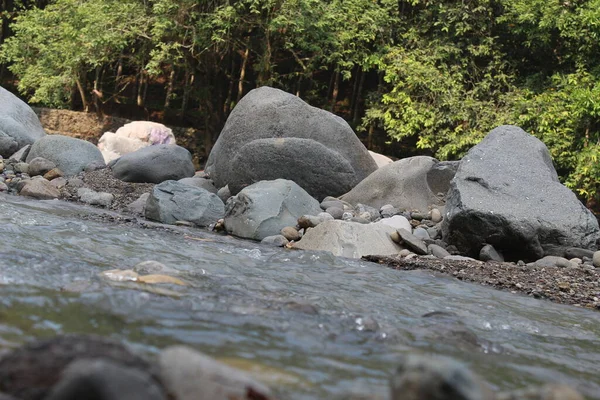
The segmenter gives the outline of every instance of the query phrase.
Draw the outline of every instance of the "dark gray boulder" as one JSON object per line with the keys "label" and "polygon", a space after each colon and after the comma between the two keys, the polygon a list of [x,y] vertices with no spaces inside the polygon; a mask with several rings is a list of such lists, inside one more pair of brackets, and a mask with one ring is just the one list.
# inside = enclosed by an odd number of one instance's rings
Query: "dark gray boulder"
{"label": "dark gray boulder", "polygon": [[38,139],[46,135],[46,134],[35,112],[25,103],[17,97],[0,86],[0,156],[7,158],[26,145],[32,144]]}
{"label": "dark gray boulder", "polygon": [[261,87],[250,92],[240,101],[230,115],[208,159],[205,170],[219,188],[229,184],[232,194],[257,181],[281,178],[295,181],[314,197],[321,200],[327,195],[337,196],[346,192],[371,173],[377,169],[377,165],[350,127],[343,119],[328,112],[308,105],[298,97],[270,87]]}
{"label": "dark gray boulder", "polygon": [[164,400],[166,397],[163,390],[148,372],[125,366],[102,358],[96,359],[81,359],[73,362],[63,371],[61,380],[53,388],[45,400],[79,400],[83,399],[106,400]]}
{"label": "dark gray boulder", "polygon": [[224,205],[217,195],[204,189],[191,186],[177,181],[170,180],[161,183],[155,186],[147,200],[144,212],[146,218],[168,224],[173,224],[177,221],[188,221],[200,226],[208,226],[224,216]]}
{"label": "dark gray boulder", "polygon": [[163,145],[165,144],[145,147],[134,152],[128,153],[119,158],[111,165],[114,177],[123,181],[141,183],[159,183],[169,180],[177,180],[188,177],[194,176],[195,172],[191,154],[185,148],[175,145]]}
{"label": "dark gray boulder", "polygon": [[46,135],[33,144],[26,159],[28,163],[36,158],[41,157],[53,162],[63,172],[64,176],[71,176],[76,175],[85,170],[88,165],[92,163],[96,163],[104,165],[104,160],[100,151],[96,146],[89,142],[71,137],[60,135]]}
{"label": "dark gray boulder", "polygon": [[443,207],[443,199],[436,194],[445,186],[449,186],[449,182],[452,178],[451,168],[441,169],[437,167],[440,162],[434,158],[423,156],[416,156],[403,159],[381,167],[358,184],[351,190],[339,198],[352,204],[362,203],[379,209],[385,205],[390,205],[399,210],[417,210],[427,213],[429,206]]}
{"label": "dark gray boulder", "polygon": [[462,160],[448,193],[443,228],[443,239],[468,255],[477,256],[484,244],[491,244],[509,260],[537,260],[557,246],[565,247],[595,248],[600,232],[596,218],[576,197],[573,192],[560,183],[547,148],[541,141],[515,126],[501,126],[491,131],[484,140],[470,150]]}
{"label": "dark gray boulder", "polygon": [[273,181],[261,181],[245,188],[227,201],[225,215],[225,227],[227,231],[235,236],[257,240],[261,240],[269,236],[278,235],[284,227],[295,226],[299,217],[303,215],[314,215],[320,213],[321,209],[317,200],[310,196],[307,192],[294,182],[289,180],[278,179]]}

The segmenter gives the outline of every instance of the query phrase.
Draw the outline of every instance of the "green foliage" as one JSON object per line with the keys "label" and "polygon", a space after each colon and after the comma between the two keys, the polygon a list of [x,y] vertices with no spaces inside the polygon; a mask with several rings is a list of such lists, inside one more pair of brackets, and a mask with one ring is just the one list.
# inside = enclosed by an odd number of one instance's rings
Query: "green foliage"
{"label": "green foliage", "polygon": [[600,116],[600,0],[202,0],[50,0],[38,2],[46,7],[34,8],[29,1],[12,0],[10,17],[12,34],[0,48],[0,60],[17,76],[20,91],[31,95],[30,100],[54,106],[65,106],[75,87],[80,86],[81,97],[91,92],[103,70],[117,93],[131,83],[129,96],[142,96],[150,84],[143,77],[150,74],[153,86],[162,85],[167,99],[180,101],[181,111],[203,116],[202,125],[217,132],[237,100],[253,87],[269,84],[300,95],[318,106],[327,106],[350,115],[369,136],[384,136],[391,142],[410,142],[441,159],[458,158],[499,124],[516,124],[540,138],[549,148],[562,180],[586,199],[599,198]]}
{"label": "green foliage", "polygon": [[33,93],[31,101],[60,107],[65,105],[77,80],[81,79],[82,74],[115,59],[128,43],[142,31],[145,21],[139,17],[145,13],[139,4],[133,0],[60,0],[43,9],[33,8],[20,15],[13,27],[15,34],[6,41],[0,53],[0,59],[11,63],[10,70],[19,77],[19,88],[22,92]]}

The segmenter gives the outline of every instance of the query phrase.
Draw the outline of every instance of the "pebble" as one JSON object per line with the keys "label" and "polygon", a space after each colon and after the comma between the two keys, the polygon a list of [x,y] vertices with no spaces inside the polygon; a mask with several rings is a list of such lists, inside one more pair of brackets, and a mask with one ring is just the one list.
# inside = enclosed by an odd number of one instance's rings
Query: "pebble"
{"label": "pebble", "polygon": [[333,207],[328,207],[326,210],[327,213],[331,215],[334,219],[342,219],[344,214],[343,208]]}
{"label": "pebble", "polygon": [[592,260],[593,266],[596,268],[600,268],[600,251],[596,251],[593,255]]}
{"label": "pebble", "polygon": [[418,254],[423,255],[429,254],[428,253],[427,247],[423,241],[414,235],[410,232],[404,229],[398,229],[397,231],[400,237],[400,244],[404,244],[408,248]]}
{"label": "pebble", "polygon": [[430,214],[430,218],[432,222],[437,223],[441,222],[443,218],[441,213],[439,209],[435,208],[433,209],[432,209]]}
{"label": "pebble", "polygon": [[51,181],[58,178],[63,177],[63,172],[58,168],[54,168],[50,170],[43,175],[44,178]]}
{"label": "pebble", "polygon": [[426,229],[422,227],[418,227],[414,229],[413,234],[416,237],[422,240],[427,240],[431,239]]}
{"label": "pebble", "polygon": [[497,251],[492,245],[488,244],[487,244],[481,248],[479,255],[479,259],[482,261],[489,261],[504,262],[504,258],[502,254]]}
{"label": "pebble", "polygon": [[402,249],[399,253],[399,256],[402,257],[406,257],[411,254],[413,254],[410,250],[406,249]]}
{"label": "pebble", "polygon": [[448,256],[450,256],[450,254],[447,250],[440,246],[435,244],[431,244],[429,245],[428,246],[428,252],[438,258],[442,259]]}
{"label": "pebble", "polygon": [[268,236],[262,239],[261,243],[278,247],[282,247],[286,246],[289,242],[289,241],[285,236],[281,235],[271,235],[273,236]]}
{"label": "pebble", "polygon": [[301,237],[298,231],[295,227],[288,226],[281,229],[281,235],[285,237],[288,241],[296,241],[300,240]]}

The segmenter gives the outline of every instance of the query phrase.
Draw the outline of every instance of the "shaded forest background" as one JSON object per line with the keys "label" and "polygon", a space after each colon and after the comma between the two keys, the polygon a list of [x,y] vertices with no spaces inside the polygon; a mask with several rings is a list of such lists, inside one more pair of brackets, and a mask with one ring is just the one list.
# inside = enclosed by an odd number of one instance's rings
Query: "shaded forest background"
{"label": "shaded forest background", "polygon": [[32,104],[138,119],[151,119],[173,125],[191,126],[216,139],[230,111],[245,93],[258,86],[270,85],[298,95],[312,105],[329,110],[347,119],[368,148],[397,157],[426,153],[441,159],[457,159],[499,124],[515,124],[544,141],[549,148],[562,181],[594,207],[600,188],[600,0],[151,0],[0,0],[0,85],[19,93]]}

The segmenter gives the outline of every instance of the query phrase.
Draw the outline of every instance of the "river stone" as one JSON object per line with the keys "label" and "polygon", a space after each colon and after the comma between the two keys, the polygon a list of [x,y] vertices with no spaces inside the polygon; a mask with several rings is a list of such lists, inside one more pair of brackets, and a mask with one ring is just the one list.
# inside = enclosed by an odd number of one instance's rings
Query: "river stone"
{"label": "river stone", "polygon": [[420,239],[414,235],[408,230],[401,228],[396,231],[400,237],[400,244],[402,244],[417,254],[422,255],[427,255],[428,253],[427,245]]}
{"label": "river stone", "polygon": [[575,258],[579,258],[583,259],[585,257],[592,259],[595,252],[591,250],[572,247],[571,248],[567,248],[564,253],[564,257],[568,259]]}
{"label": "river stone", "polygon": [[80,201],[92,205],[96,205],[105,207],[109,207],[112,203],[114,199],[114,195],[110,193],[104,192],[97,192],[91,189],[87,188],[77,188],[77,195]]}
{"label": "river stone", "polygon": [[225,227],[227,231],[235,236],[257,240],[261,240],[267,236],[278,235],[285,226],[295,226],[299,217],[303,215],[318,214],[321,210],[318,201],[310,196],[307,192],[294,182],[289,180],[278,179],[273,181],[261,181],[245,188],[227,201],[225,213]]}
{"label": "river stone", "polygon": [[446,213],[442,226],[444,240],[468,255],[477,256],[484,243],[490,243],[509,260],[534,260],[542,258],[546,253],[545,249],[553,246],[594,248],[600,232],[596,218],[577,198],[574,193],[560,183],[547,148],[541,141],[515,126],[501,126],[491,131],[479,144],[472,148],[462,160],[447,196]]}
{"label": "river stone", "polygon": [[565,268],[569,268],[576,267],[576,264],[563,257],[551,256],[546,256],[534,262],[536,267],[550,267]]}
{"label": "river stone", "polygon": [[197,177],[188,177],[180,179],[179,178],[179,182],[190,185],[195,187],[202,188],[214,194],[218,194],[218,189],[215,187],[213,182],[209,179]]}
{"label": "river stone", "polygon": [[395,215],[388,218],[384,218],[378,221],[377,220],[377,224],[382,224],[390,226],[396,229],[404,229],[408,231],[412,230],[410,223],[406,217],[399,215]]}
{"label": "river stone", "polygon": [[282,227],[281,233],[287,240],[292,241],[296,241],[300,239],[301,237],[300,233],[298,231],[295,227],[291,226],[287,226],[283,228]]}
{"label": "river stone", "polygon": [[593,266],[597,268],[600,268],[600,251],[595,251],[597,252],[594,252],[592,260]]}
{"label": "river stone", "polygon": [[27,163],[38,157],[41,157],[54,162],[59,169],[63,172],[65,176],[73,176],[78,174],[84,170],[88,164],[95,162],[105,164],[102,155],[96,146],[89,142],[71,137],[60,135],[48,135],[34,142],[27,157]]}
{"label": "river stone", "polygon": [[146,218],[168,224],[173,224],[177,221],[188,221],[200,226],[208,226],[224,216],[224,205],[217,195],[204,189],[195,187],[172,180],[169,180],[156,185],[153,189],[146,203],[145,210],[145,216]]}
{"label": "river stone", "polygon": [[273,236],[268,236],[262,239],[261,243],[278,247],[282,247],[286,246],[289,242],[289,241],[285,236],[281,235],[271,235]]}
{"label": "river stone", "polygon": [[159,400],[167,399],[162,389],[147,372],[127,367],[111,361],[102,359],[80,359],[69,364],[62,374],[61,379],[52,389],[50,393],[44,400],[79,400],[83,399],[104,400]]}
{"label": "river stone", "polygon": [[348,191],[364,178],[377,169],[377,165],[351,128],[343,119],[329,112],[310,106],[298,97],[274,88],[263,86],[248,93],[234,108],[209,156],[205,170],[219,188],[228,184],[232,194],[257,181],[281,178],[293,180],[320,201],[327,195],[338,196]]}
{"label": "river stone", "polygon": [[58,189],[49,181],[45,179],[29,179],[24,182],[22,187],[19,192],[20,195],[25,196],[32,197],[37,199],[44,200],[56,199],[60,197],[60,193]]}
{"label": "river stone", "polygon": [[379,153],[374,152],[370,150],[369,149],[369,153],[373,159],[376,163],[378,168],[380,168],[386,165],[393,163],[392,159],[386,156]]}
{"label": "river stone", "polygon": [[330,207],[326,209],[326,212],[330,215],[335,219],[342,219],[344,212],[342,208],[334,207]]}
{"label": "river stone", "polygon": [[119,342],[99,336],[85,335],[73,335],[69,334],[32,342],[14,350],[0,357],[0,391],[7,394],[23,399],[43,399],[55,384],[59,382],[64,369],[75,360],[80,359],[101,358],[115,362],[125,366],[144,371],[149,371],[155,376],[151,366],[145,360],[134,354],[126,347]]}
{"label": "river stone", "polygon": [[437,258],[442,259],[448,256],[450,256],[450,253],[444,248],[436,244],[430,244],[428,246],[427,245],[428,253],[436,257]]}
{"label": "river stone", "polygon": [[24,146],[16,152],[9,157],[9,161],[20,162],[25,162],[31,148],[31,144],[27,144],[29,145]]}
{"label": "river stone", "polygon": [[427,213],[429,206],[434,205],[439,207],[443,206],[443,200],[429,186],[428,173],[439,161],[433,158],[424,156],[417,156],[403,159],[382,167],[355,186],[352,190],[339,198],[352,204],[363,203],[378,209],[384,205],[389,204],[400,210],[419,210]]}
{"label": "river stone", "polygon": [[169,180],[178,180],[187,177],[193,177],[195,170],[190,152],[184,148],[176,145],[168,145],[164,144],[145,147],[133,152],[124,155],[115,161],[112,165],[113,176],[116,178],[126,182],[143,183],[160,183]]}
{"label": "river stone", "polygon": [[479,260],[484,261],[489,261],[504,262],[504,258],[501,253],[498,252],[492,245],[486,244],[481,248],[479,256]]}
{"label": "river stone", "polygon": [[55,163],[51,161],[41,157],[37,157],[29,161],[29,165],[28,172],[30,176],[44,175],[45,174],[56,167]]}
{"label": "river stone", "polygon": [[166,389],[170,393],[178,400],[229,400],[233,399],[246,400],[256,399],[267,400],[272,399],[270,389],[238,370],[225,365],[190,348],[182,346],[171,346],[162,351],[159,356],[159,363],[162,381]]}
{"label": "river stone", "polygon": [[45,136],[46,134],[35,112],[25,103],[13,94],[1,87],[0,88],[0,157],[8,158],[24,146],[32,144],[37,140]]}
{"label": "river stone", "polygon": [[148,197],[150,196],[150,193],[144,193],[136,200],[131,203],[125,207],[127,211],[128,211],[134,214],[142,215],[145,213],[145,209]]}
{"label": "river stone", "polygon": [[364,224],[335,220],[326,221],[311,229],[307,230],[301,240],[293,245],[294,248],[309,250],[319,250],[331,252],[333,255],[351,258],[360,258],[367,255],[385,255],[387,256],[396,255],[402,248],[393,242],[389,236],[395,229],[384,224]]}
{"label": "river stone", "polygon": [[390,384],[391,394],[391,400],[492,400],[492,396],[485,388],[483,382],[464,366],[456,361],[445,358],[408,354],[401,357],[400,364],[392,376]]}

